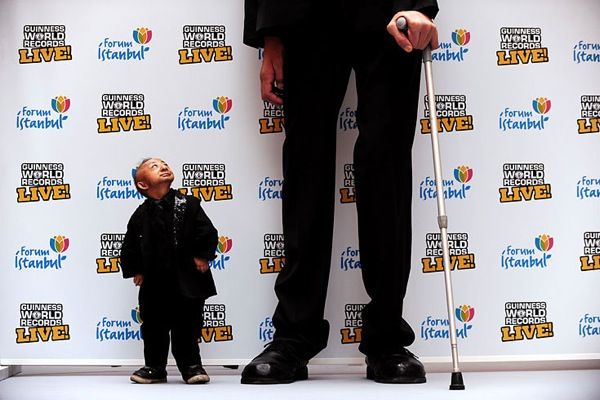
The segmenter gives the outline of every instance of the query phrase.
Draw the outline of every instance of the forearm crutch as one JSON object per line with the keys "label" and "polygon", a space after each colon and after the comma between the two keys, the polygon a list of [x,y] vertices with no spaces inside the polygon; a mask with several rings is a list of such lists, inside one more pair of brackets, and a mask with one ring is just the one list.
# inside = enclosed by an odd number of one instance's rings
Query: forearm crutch
{"label": "forearm crutch", "polygon": [[[452,372],[450,390],[465,390],[462,374],[459,368],[456,328],[452,283],[450,271],[450,264],[448,240],[447,234],[448,222],[448,218],[446,214],[440,152],[438,138],[438,127],[437,123],[435,93],[433,83],[432,62],[431,47],[429,44],[423,51],[423,62],[425,70],[426,89],[428,100],[429,115],[431,130],[431,138],[435,179],[437,195],[438,223],[441,237],[443,254],[443,267],[445,283],[447,308],[449,324],[449,334],[452,356]],[[406,34],[408,31],[408,25],[405,17],[401,17],[396,20],[396,25],[399,30]]]}

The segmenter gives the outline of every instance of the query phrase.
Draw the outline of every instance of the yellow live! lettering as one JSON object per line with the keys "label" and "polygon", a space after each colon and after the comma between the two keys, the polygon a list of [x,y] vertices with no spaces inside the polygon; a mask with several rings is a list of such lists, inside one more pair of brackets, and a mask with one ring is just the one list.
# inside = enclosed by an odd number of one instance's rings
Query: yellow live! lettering
{"label": "yellow live! lettering", "polygon": [[20,187],[16,189],[17,195],[17,202],[20,203],[54,200],[62,200],[70,198],[70,184],[62,184],[62,185],[27,187]]}
{"label": "yellow live! lettering", "polygon": [[216,62],[229,61],[233,60],[232,51],[231,46],[223,46],[225,47],[211,48],[204,48],[182,49],[178,50],[179,56],[179,64],[187,64],[206,63],[214,61]]}
{"label": "yellow live! lettering", "polygon": [[[460,270],[473,269],[475,268],[475,254],[464,254],[462,255],[450,255],[450,269],[452,270],[456,269]],[[425,273],[438,272],[443,271],[443,257],[435,257],[433,258],[427,257],[421,259],[422,265],[422,271]]]}
{"label": "yellow live! lettering", "polygon": [[341,343],[343,344],[360,343],[362,338],[362,328],[360,327],[356,327],[354,328],[342,328],[340,331],[342,337],[341,339]]}
{"label": "yellow live! lettering", "polygon": [[278,273],[284,268],[285,264],[285,257],[275,257],[271,259],[265,258],[259,259],[260,269],[260,274],[274,273]]}
{"label": "yellow live! lettering", "polygon": [[553,322],[546,322],[545,323],[524,325],[508,326],[501,327],[502,339],[503,342],[512,341],[518,341],[526,339],[530,340],[536,338],[542,338],[553,337]]}
{"label": "yellow live! lettering", "polygon": [[[438,132],[466,131],[474,129],[473,122],[473,115],[464,115],[466,116],[452,117],[437,118],[437,124]],[[431,124],[429,119],[420,119],[421,131],[422,134],[431,134]]]}
{"label": "yellow live! lettering", "polygon": [[97,272],[98,274],[111,273],[115,273],[120,271],[120,257],[112,257],[108,259],[104,258],[96,258]]}
{"label": "yellow live! lettering", "polygon": [[229,341],[233,340],[232,329],[232,325],[227,326],[211,327],[203,327],[201,330],[201,337],[202,341],[206,342],[206,343],[214,341],[218,342],[221,341]]}
{"label": "yellow live! lettering", "polygon": [[272,118],[265,118],[259,119],[260,131],[261,134],[279,133],[283,132],[284,126],[284,117],[274,117]]}
{"label": "yellow live! lettering", "polygon": [[500,203],[512,202],[548,199],[552,198],[551,188],[550,184],[545,184],[541,185],[535,185],[511,187],[505,187],[499,188],[500,198]]}
{"label": "yellow live! lettering", "polygon": [[16,336],[16,343],[32,343],[40,341],[45,342],[51,340],[53,341],[70,340],[69,325],[57,325],[59,326],[54,326],[19,328],[15,328]]}
{"label": "yellow live! lettering", "polygon": [[533,63],[548,62],[549,60],[547,48],[540,48],[538,49],[532,49],[510,50],[509,51],[501,50],[496,52],[497,58],[497,65],[512,65]]}
{"label": "yellow live! lettering", "polygon": [[341,188],[340,191],[340,201],[342,204],[353,203],[356,201],[355,197],[354,188]]}
{"label": "yellow live! lettering", "polygon": [[592,256],[581,256],[580,259],[580,265],[581,271],[583,271],[600,270],[600,255],[596,255]]}
{"label": "yellow live! lettering", "polygon": [[596,133],[600,132],[600,118],[593,118],[589,119],[589,121],[585,119],[579,119],[577,120],[578,128],[578,133],[581,134]]}
{"label": "yellow live! lettering", "polygon": [[146,114],[147,115],[131,116],[122,117],[100,118],[97,119],[98,129],[98,133],[110,133],[134,130],[134,131],[151,129],[150,115]]}
{"label": "yellow live! lettering", "polygon": [[19,49],[19,63],[22,64],[41,63],[42,61],[46,62],[55,61],[66,61],[72,59],[71,46],[67,46],[53,47],[47,48]]}
{"label": "yellow live! lettering", "polygon": [[225,185],[215,186],[186,188],[178,188],[179,192],[185,195],[190,194],[195,197],[207,202],[213,201],[218,201],[229,200],[233,199],[232,187],[229,183]]}

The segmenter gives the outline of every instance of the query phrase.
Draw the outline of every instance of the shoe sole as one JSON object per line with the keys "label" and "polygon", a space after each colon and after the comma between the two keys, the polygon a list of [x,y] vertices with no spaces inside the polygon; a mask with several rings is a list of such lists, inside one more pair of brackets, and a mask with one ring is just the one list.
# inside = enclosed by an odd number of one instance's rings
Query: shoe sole
{"label": "shoe sole", "polygon": [[372,380],[379,383],[400,384],[413,384],[426,383],[426,377],[413,377],[409,378],[400,376],[391,378],[385,378],[377,377],[371,368],[367,367],[366,375],[367,379]]}
{"label": "shoe sole", "polygon": [[188,384],[204,384],[209,382],[210,381],[210,377],[207,375],[196,375],[186,380],[187,385]]}
{"label": "shoe sole", "polygon": [[131,381],[136,383],[143,384],[163,383],[167,382],[167,378],[155,379],[150,379],[144,378],[134,375],[133,375],[129,377]]}
{"label": "shoe sole", "polygon": [[302,380],[308,380],[308,370],[306,366],[297,371],[293,377],[285,379],[277,379],[270,377],[248,377],[242,376],[241,381],[242,384],[287,384]]}

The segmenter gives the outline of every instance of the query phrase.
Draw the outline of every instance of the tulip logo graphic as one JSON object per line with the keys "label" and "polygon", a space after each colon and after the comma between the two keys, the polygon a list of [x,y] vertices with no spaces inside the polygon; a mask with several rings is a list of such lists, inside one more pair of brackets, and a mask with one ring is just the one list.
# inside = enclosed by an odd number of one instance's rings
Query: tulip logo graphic
{"label": "tulip logo graphic", "polygon": [[537,249],[541,251],[546,252],[550,250],[553,246],[554,242],[554,238],[546,234],[541,235],[535,239],[535,244]]}
{"label": "tulip logo graphic", "polygon": [[542,234],[535,238],[535,248],[522,248],[509,245],[501,252],[501,267],[506,270],[513,269],[530,269],[537,268],[544,269],[550,266],[550,261],[553,255],[549,251],[553,248],[554,242],[554,238],[547,234]]}
{"label": "tulip logo graphic", "polygon": [[535,112],[539,114],[545,114],[549,112],[551,108],[551,101],[548,99],[543,97],[539,97],[539,98],[533,100],[532,102],[532,106]]}
{"label": "tulip logo graphic", "polygon": [[146,44],[150,42],[152,38],[152,31],[147,28],[141,27],[133,31],[133,39],[139,44]]}
{"label": "tulip logo graphic", "polygon": [[[449,324],[450,322],[448,318],[437,318],[430,315],[423,320],[420,327],[420,337],[425,340],[447,339],[449,336]],[[469,336],[469,332],[473,327],[473,325],[468,323],[474,318],[475,310],[474,308],[468,305],[461,305],[455,309],[455,313],[456,319],[463,323],[460,325],[456,325],[456,337],[460,339],[467,339]]]}
{"label": "tulip logo graphic", "polygon": [[97,53],[97,59],[103,62],[109,61],[138,61],[145,60],[146,54],[151,50],[149,43],[152,38],[152,32],[150,29],[143,27],[132,30],[132,40],[113,39],[105,36],[104,39],[99,42]]}
{"label": "tulip logo graphic", "polygon": [[56,236],[55,237],[50,239],[50,247],[53,251],[57,253],[61,253],[65,252],[68,248],[70,243],[68,238],[64,236]]}
{"label": "tulip logo graphic", "polygon": [[139,324],[143,324],[141,323],[143,322],[140,315],[139,306],[135,307],[137,308],[131,310],[131,316],[133,321]]}
{"label": "tulip logo graphic", "polygon": [[551,101],[543,96],[532,100],[532,109],[515,109],[510,107],[506,107],[499,113],[498,120],[498,127],[502,132],[521,131],[541,131],[545,129],[546,124],[551,118],[547,115],[551,108]]}
{"label": "tulip logo graphic", "polygon": [[229,112],[232,107],[232,100],[225,96],[220,96],[213,100],[213,106],[214,110],[221,114],[225,114],[225,113]]}
{"label": "tulip logo graphic", "polygon": [[[447,179],[443,180],[443,194],[445,199],[458,199],[462,200],[467,198],[467,192],[473,187],[468,182],[473,178],[473,171],[469,166],[461,165],[454,169],[453,173],[455,180]],[[421,181],[419,189],[419,198],[425,201],[429,199],[433,199],[437,197],[437,192],[436,181],[428,176],[423,180]]]}
{"label": "tulip logo graphic", "polygon": [[217,248],[217,252],[221,254],[227,253],[231,250],[232,246],[232,239],[229,238],[225,236],[220,236],[218,240]]}
{"label": "tulip logo graphic", "polygon": [[467,45],[470,41],[470,32],[466,30],[461,28],[462,29],[458,29],[452,33],[452,40],[455,44],[459,46],[463,46]]}
{"label": "tulip logo graphic", "polygon": [[58,113],[63,113],[67,111],[70,107],[70,99],[65,96],[58,96],[51,100],[51,105],[53,110]]}
{"label": "tulip logo graphic", "polygon": [[220,131],[226,129],[226,122],[232,118],[226,114],[232,109],[232,100],[226,96],[220,96],[212,99],[212,109],[199,109],[195,107],[184,107],[179,113],[177,126],[180,131],[206,130],[215,130]]}
{"label": "tulip logo graphic", "polygon": [[457,181],[462,183],[466,183],[470,181],[472,179],[473,175],[473,171],[470,167],[466,166],[460,166],[455,169],[454,170],[454,176]]}
{"label": "tulip logo graphic", "polygon": [[232,239],[226,236],[220,236],[218,240],[216,252],[217,252],[217,257],[213,260],[209,261],[209,266],[211,270],[225,270],[227,262],[231,260],[231,256],[226,254],[231,250],[232,246]]}
{"label": "tulip logo graphic", "polygon": [[451,40],[449,41],[440,41],[438,49],[432,53],[432,59],[435,61],[458,62],[463,62],[470,50],[466,45],[470,42],[471,34],[468,30],[461,28],[450,32]]}
{"label": "tulip logo graphic", "polygon": [[457,307],[455,311],[456,318],[460,321],[464,323],[466,323],[470,321],[474,318],[475,313],[475,309],[472,307],[468,305],[462,305],[458,307]]}

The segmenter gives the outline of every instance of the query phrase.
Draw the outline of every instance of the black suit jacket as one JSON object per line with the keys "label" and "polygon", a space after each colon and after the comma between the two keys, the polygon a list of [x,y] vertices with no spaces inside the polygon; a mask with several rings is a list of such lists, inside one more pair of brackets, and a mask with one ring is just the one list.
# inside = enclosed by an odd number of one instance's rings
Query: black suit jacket
{"label": "black suit jacket", "polygon": [[[200,200],[192,196],[186,196],[172,190],[171,195],[175,196],[183,209],[183,219],[179,222],[174,222],[177,226],[177,246],[166,246],[162,243],[157,243],[159,235],[155,232],[156,225],[153,221],[153,214],[154,200],[148,199],[138,207],[130,218],[122,245],[120,259],[123,278],[129,278],[139,273],[144,275],[143,287],[145,292],[158,293],[165,293],[168,282],[166,278],[174,278],[177,289],[183,296],[194,299],[207,298],[217,293],[210,269],[204,273],[199,272],[195,267],[194,257],[202,258],[213,261],[218,240],[217,231],[201,207]],[[164,262],[166,256],[162,253],[167,249],[172,250],[167,272]]]}
{"label": "black suit jacket", "polygon": [[[294,29],[301,29],[309,24],[314,17],[320,15],[326,4],[335,4],[335,0],[245,0],[244,43],[253,47],[262,47],[264,36],[270,34],[283,35],[287,32]],[[431,18],[435,17],[438,11],[437,0],[369,0],[355,1],[341,0],[353,4],[358,7],[357,14],[359,18],[358,22],[363,30],[384,29],[396,12],[412,10],[420,11]],[[307,34],[308,41],[313,39],[312,32]]]}

